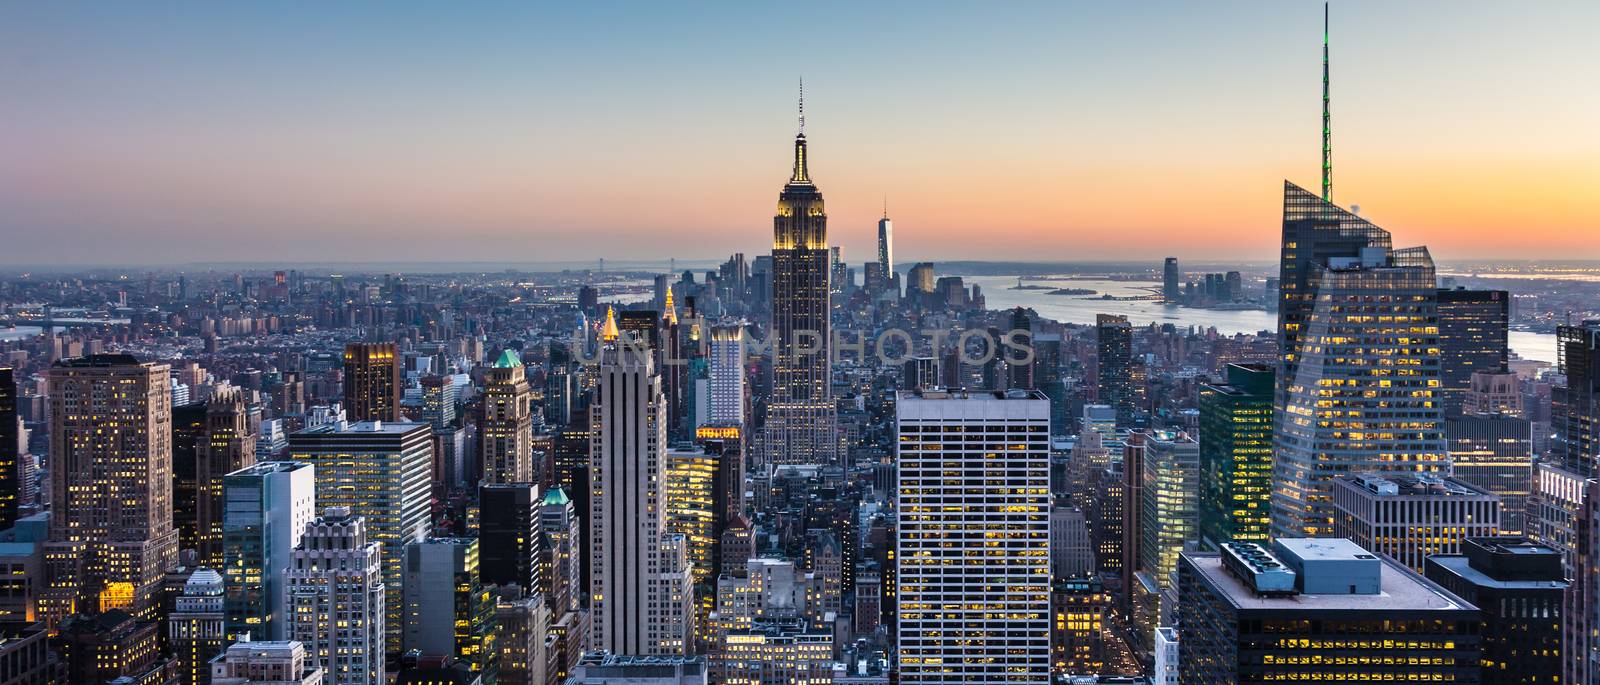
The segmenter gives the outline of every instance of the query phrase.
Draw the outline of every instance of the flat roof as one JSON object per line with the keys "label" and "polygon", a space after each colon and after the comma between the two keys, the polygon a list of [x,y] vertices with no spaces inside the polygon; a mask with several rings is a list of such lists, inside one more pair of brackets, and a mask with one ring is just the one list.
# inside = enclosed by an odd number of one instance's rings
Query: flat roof
{"label": "flat roof", "polygon": [[1218,590],[1234,607],[1245,610],[1312,611],[1448,611],[1476,610],[1474,606],[1390,560],[1380,557],[1381,589],[1380,593],[1367,595],[1351,594],[1329,595],[1305,594],[1264,597],[1258,595],[1225,569],[1219,554],[1186,552],[1182,554],[1208,584]]}
{"label": "flat roof", "polygon": [[1501,589],[1540,590],[1563,589],[1569,585],[1566,581],[1546,580],[1501,580],[1487,574],[1471,565],[1468,557],[1464,555],[1434,555],[1427,558],[1429,562],[1437,564],[1477,586]]}

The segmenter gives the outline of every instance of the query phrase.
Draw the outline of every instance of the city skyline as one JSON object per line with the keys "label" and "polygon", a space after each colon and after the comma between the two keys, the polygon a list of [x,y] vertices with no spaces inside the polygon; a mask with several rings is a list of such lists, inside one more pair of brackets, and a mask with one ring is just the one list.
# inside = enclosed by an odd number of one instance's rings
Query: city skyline
{"label": "city skyline", "polygon": [[[317,260],[336,254],[402,262],[426,249],[439,260],[710,259],[702,240],[759,253],[784,139],[793,134],[794,80],[807,77],[815,176],[829,188],[835,239],[850,262],[870,260],[885,200],[905,255],[991,259],[1156,259],[1151,240],[1186,259],[1271,259],[1279,182],[1315,186],[1320,76],[1317,3],[1164,6],[1155,18],[1108,7],[1029,7],[1001,17],[966,7],[916,14],[888,7],[807,6],[820,19],[802,59],[775,47],[770,27],[794,24],[799,8],[635,9],[619,19],[591,9],[481,6],[471,12],[380,15],[369,5],[305,16],[283,9],[141,7],[136,15],[42,5],[1,9],[0,84],[18,97],[4,102],[0,183],[7,265],[108,264]],[[1600,176],[1585,163],[1600,147],[1583,125],[1600,115],[1600,95],[1565,86],[1600,67],[1581,30],[1600,9],[1574,4],[1378,7],[1341,3],[1332,12],[1332,125],[1338,183],[1334,200],[1432,247],[1441,259],[1589,257],[1600,212],[1580,201]],[[1003,227],[1007,240],[971,239]],[[1515,246],[1499,239],[1509,226],[1519,231]]]}

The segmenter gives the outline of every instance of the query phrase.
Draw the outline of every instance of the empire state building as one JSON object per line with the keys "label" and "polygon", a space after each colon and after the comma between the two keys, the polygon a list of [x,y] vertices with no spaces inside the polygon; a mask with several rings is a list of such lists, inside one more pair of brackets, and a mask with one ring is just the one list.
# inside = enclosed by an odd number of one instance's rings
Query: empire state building
{"label": "empire state building", "polygon": [[795,138],[792,176],[780,193],[774,224],[772,259],[772,321],[769,329],[773,352],[773,391],[768,405],[762,447],[768,464],[830,464],[838,462],[839,443],[835,410],[830,391],[830,255],[826,232],[826,217],[822,195],[809,177],[802,98],[799,134]]}

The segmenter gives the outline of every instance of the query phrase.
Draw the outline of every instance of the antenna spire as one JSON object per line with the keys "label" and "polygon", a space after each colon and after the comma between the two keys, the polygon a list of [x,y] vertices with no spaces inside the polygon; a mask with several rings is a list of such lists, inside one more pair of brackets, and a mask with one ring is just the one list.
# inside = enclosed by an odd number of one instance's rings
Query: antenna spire
{"label": "antenna spire", "polygon": [[804,107],[804,92],[803,75],[799,80],[798,118],[798,136],[804,137],[805,120]]}
{"label": "antenna spire", "polygon": [[1332,158],[1329,71],[1329,31],[1328,27],[1329,3],[1325,0],[1324,13],[1324,29],[1322,79],[1322,199],[1326,202],[1332,202]]}

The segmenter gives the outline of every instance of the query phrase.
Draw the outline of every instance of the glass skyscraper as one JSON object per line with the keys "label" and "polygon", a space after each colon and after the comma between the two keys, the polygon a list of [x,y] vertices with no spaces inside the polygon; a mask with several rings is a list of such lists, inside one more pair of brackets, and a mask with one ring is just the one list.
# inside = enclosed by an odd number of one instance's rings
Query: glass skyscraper
{"label": "glass skyscraper", "polygon": [[1226,383],[1201,385],[1199,402],[1200,418],[1200,538],[1214,548],[1227,540],[1265,541],[1268,536],[1271,522],[1273,397],[1275,373],[1270,366],[1231,364],[1226,369]]}

